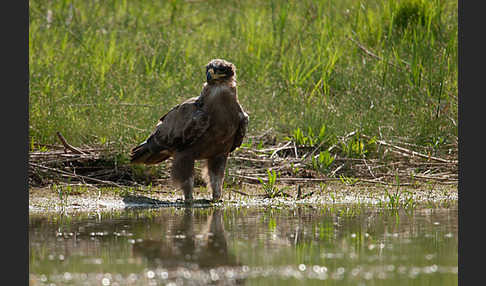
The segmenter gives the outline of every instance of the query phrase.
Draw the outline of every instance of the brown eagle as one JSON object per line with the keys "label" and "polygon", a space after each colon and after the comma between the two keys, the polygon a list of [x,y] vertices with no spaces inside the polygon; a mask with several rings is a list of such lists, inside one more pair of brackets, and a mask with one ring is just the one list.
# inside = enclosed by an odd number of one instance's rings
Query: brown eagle
{"label": "brown eagle", "polygon": [[213,59],[206,66],[206,75],[207,79],[199,96],[191,98],[173,108],[162,116],[151,135],[142,143],[132,149],[130,155],[131,163],[148,164],[156,164],[173,156],[173,161],[171,173],[172,180],[183,190],[186,203],[192,201],[194,165],[195,160],[204,160],[203,174],[208,187],[212,192],[212,201],[219,201],[221,196],[226,163],[229,153],[241,145],[243,139],[246,134],[249,118],[238,101],[236,82],[236,69],[234,64],[222,59]]}

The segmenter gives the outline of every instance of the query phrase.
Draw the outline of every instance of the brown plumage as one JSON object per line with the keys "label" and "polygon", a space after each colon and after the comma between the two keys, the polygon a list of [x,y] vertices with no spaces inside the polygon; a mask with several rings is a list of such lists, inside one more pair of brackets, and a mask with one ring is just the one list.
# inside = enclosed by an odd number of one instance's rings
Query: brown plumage
{"label": "brown plumage", "polygon": [[192,201],[194,160],[205,160],[205,165],[203,171],[208,186],[212,191],[214,201],[220,200],[221,196],[226,163],[229,153],[241,145],[243,139],[246,134],[249,118],[238,101],[237,94],[235,66],[230,62],[220,59],[215,59],[206,64],[206,71],[207,81],[204,85],[199,97],[191,98],[174,107],[161,118],[152,134],[144,142],[132,149],[130,155],[132,163],[149,164],[156,164],[173,156],[173,161],[171,173],[173,181],[183,190],[186,201]]}

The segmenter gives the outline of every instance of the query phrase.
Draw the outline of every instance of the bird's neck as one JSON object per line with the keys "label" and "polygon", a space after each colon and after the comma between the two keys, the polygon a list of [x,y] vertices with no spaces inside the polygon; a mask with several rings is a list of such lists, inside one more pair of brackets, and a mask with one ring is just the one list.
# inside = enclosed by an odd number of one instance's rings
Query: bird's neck
{"label": "bird's neck", "polygon": [[232,87],[236,87],[236,81],[233,75],[232,77],[225,79],[219,79],[213,80],[204,84],[204,86],[210,85],[211,86],[222,85],[226,85]]}
{"label": "bird's neck", "polygon": [[237,100],[236,81],[224,81],[226,82],[214,83],[204,83],[203,89],[200,96],[203,102],[211,102],[221,96],[226,97],[230,96],[231,100]]}

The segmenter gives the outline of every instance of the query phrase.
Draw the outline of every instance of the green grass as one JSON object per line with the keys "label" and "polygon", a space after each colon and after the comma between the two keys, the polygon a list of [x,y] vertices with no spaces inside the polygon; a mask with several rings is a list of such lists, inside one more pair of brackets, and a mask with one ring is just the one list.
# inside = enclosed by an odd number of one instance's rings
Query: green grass
{"label": "green grass", "polygon": [[[296,129],[318,131],[323,125],[330,145],[336,143],[332,139],[357,130],[361,133],[386,139],[397,138],[415,144],[434,146],[452,144],[457,138],[457,1],[430,0],[374,1],[343,0],[339,1],[110,1],[30,1],[29,6],[29,134],[32,145],[58,143],[55,132],[60,131],[72,145],[90,145],[114,143],[120,152],[126,154],[130,148],[147,137],[158,119],[174,105],[187,98],[198,95],[205,79],[204,65],[213,58],[225,58],[237,66],[240,101],[250,115],[249,134],[258,134],[272,127],[280,139],[293,135]],[[356,43],[374,53],[377,57],[366,55]]]}
{"label": "green grass", "polygon": [[277,184],[278,173],[274,170],[267,170],[267,176],[268,174],[267,182],[264,182],[262,178],[258,178],[266,196],[269,198],[273,198],[279,195],[283,190],[278,187]]}

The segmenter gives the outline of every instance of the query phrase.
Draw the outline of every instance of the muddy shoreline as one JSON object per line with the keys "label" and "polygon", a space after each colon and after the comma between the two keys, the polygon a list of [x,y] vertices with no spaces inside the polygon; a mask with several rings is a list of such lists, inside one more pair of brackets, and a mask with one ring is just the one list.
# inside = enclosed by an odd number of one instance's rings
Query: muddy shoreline
{"label": "muddy shoreline", "polygon": [[[359,184],[351,186],[339,183],[331,183],[324,186],[313,185],[302,187],[299,194],[297,185],[283,185],[278,187],[284,190],[285,196],[279,196],[272,198],[266,197],[261,185],[245,185],[240,188],[229,188],[224,190],[223,203],[210,204],[206,200],[212,199],[210,194],[205,187],[195,188],[194,198],[198,200],[192,207],[228,206],[239,207],[290,207],[298,205],[347,204],[372,204],[385,207],[389,205],[391,200],[396,200],[400,203],[396,207],[412,207],[419,204],[449,204],[458,201],[458,185],[444,185],[427,183],[411,187],[399,187]],[[186,207],[182,200],[182,193],[171,187],[154,187],[146,190],[131,188],[126,189],[116,188],[100,188],[87,185],[72,187],[68,191],[49,187],[33,187],[29,189],[29,213],[72,212],[106,211],[137,207],[155,208],[162,207]]]}

